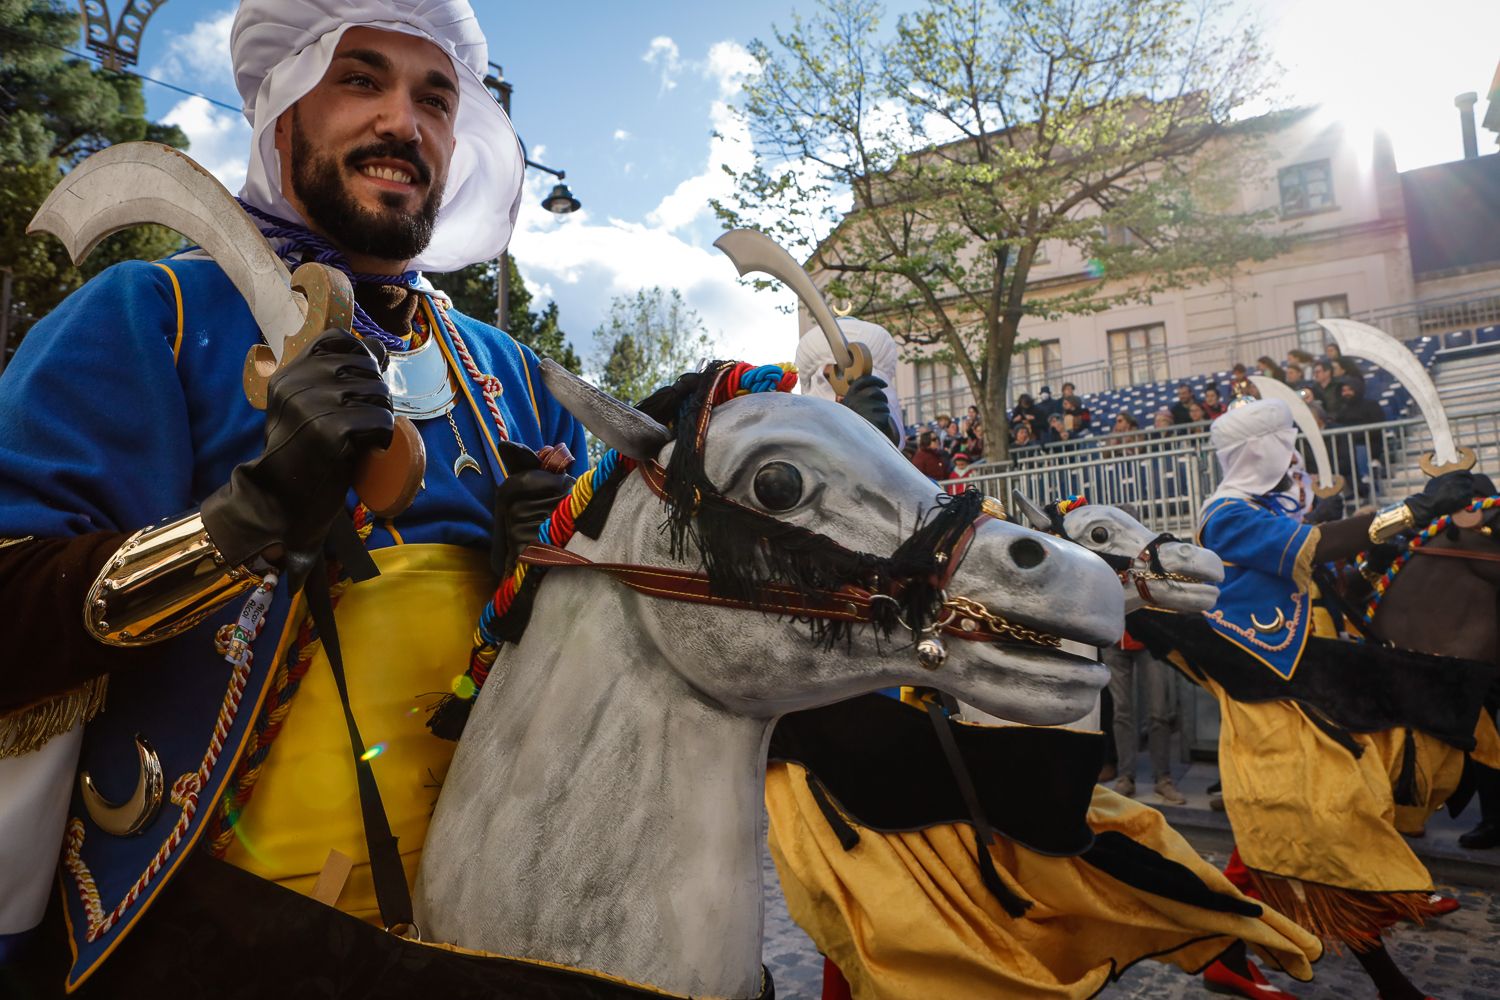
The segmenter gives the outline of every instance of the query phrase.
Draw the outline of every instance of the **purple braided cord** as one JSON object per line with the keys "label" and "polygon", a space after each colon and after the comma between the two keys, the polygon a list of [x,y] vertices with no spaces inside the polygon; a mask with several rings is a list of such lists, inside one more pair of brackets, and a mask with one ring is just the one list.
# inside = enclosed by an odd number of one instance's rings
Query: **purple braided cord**
{"label": "purple braided cord", "polygon": [[[326,240],[306,227],[267,213],[240,199],[236,199],[244,210],[258,221],[258,229],[268,238],[288,241],[279,253],[292,264],[291,251],[300,250],[308,255],[303,262],[311,261],[335,267],[356,284],[403,285],[410,287],[417,279],[418,271],[407,271],[398,276],[354,272],[343,253]],[[354,311],[352,327],[356,333],[376,339],[389,350],[398,351],[405,350],[405,340],[380,327],[356,301],[353,305]]]}

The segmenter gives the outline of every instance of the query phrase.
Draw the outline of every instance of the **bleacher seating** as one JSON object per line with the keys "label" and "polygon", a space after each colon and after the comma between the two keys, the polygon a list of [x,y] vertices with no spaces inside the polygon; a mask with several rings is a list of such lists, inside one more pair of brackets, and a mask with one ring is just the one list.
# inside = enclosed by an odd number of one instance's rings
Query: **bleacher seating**
{"label": "bleacher seating", "polygon": [[1470,330],[1455,331],[1443,335],[1442,349],[1449,350],[1477,347],[1490,344],[1500,344],[1500,325],[1491,325]]}
{"label": "bleacher seating", "polygon": [[[1097,437],[1111,433],[1115,416],[1121,412],[1129,412],[1143,428],[1151,428],[1153,416],[1159,409],[1171,407],[1176,400],[1176,387],[1184,381],[1200,399],[1206,386],[1215,385],[1226,402],[1230,397],[1230,371],[1218,372],[1131,386],[1082,396],[1092,415],[1091,424],[1084,437]],[[1359,365],[1365,376],[1365,397],[1379,402],[1388,419],[1400,419],[1408,416],[1412,403],[1410,393],[1387,372],[1361,360]],[[1440,339],[1434,336],[1425,336],[1405,342],[1425,368],[1431,369],[1440,347],[1456,346],[1447,341],[1452,334]],[[1500,341],[1500,325],[1464,333],[1474,339],[1464,343],[1495,341]]]}

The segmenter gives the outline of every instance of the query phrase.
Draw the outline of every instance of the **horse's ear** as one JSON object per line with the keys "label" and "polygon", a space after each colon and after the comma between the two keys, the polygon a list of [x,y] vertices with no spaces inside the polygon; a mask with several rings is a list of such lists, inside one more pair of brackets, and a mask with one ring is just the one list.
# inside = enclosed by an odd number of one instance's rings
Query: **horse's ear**
{"label": "horse's ear", "polygon": [[622,455],[640,461],[653,460],[671,437],[666,427],[640,411],[618,400],[570,372],[549,358],[540,361],[542,380],[555,398],[595,436]]}
{"label": "horse's ear", "polygon": [[1046,532],[1051,532],[1052,528],[1051,520],[1045,512],[1026,497],[1018,491],[1013,490],[1012,497],[1013,509],[1019,514],[1023,516],[1033,529]]}

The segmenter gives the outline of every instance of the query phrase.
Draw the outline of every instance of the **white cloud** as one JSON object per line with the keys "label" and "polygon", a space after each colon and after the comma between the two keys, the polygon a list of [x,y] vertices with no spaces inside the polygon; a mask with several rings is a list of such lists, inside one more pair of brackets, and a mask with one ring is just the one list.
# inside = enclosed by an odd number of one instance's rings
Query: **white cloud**
{"label": "white cloud", "polygon": [[628,141],[631,137],[631,133],[625,129],[620,128],[613,131],[613,138],[618,141]]}
{"label": "white cloud", "polygon": [[701,315],[723,356],[764,363],[790,360],[794,356],[797,337],[796,317],[778,309],[795,302],[790,292],[757,291],[741,282],[731,261],[716,249],[696,245],[660,226],[610,218],[595,220],[586,209],[561,218],[541,210],[542,180],[530,178],[511,248],[529,286],[559,302],[563,322],[577,348],[586,355],[593,351],[592,330],[603,321],[611,298],[657,285],[680,290],[688,304]]}
{"label": "white cloud", "polygon": [[679,48],[673,39],[667,36],[657,36],[651,40],[647,50],[641,59],[648,64],[657,67],[661,83],[661,92],[665,92],[674,89],[677,85],[677,79],[682,67]]}
{"label": "white cloud", "polygon": [[199,97],[191,97],[178,102],[162,119],[164,123],[177,125],[190,139],[189,154],[232,192],[238,192],[245,178],[251,135],[250,127],[242,115],[219,108]]}
{"label": "white cloud", "polygon": [[186,82],[200,87],[209,82],[221,81],[231,66],[230,49],[230,35],[235,11],[232,7],[195,23],[187,33],[170,36],[166,53],[150,74],[176,82]]}
{"label": "white cloud", "polygon": [[717,98],[711,106],[709,115],[712,131],[706,164],[701,173],[683,180],[647,217],[647,221],[669,230],[682,229],[711,211],[710,199],[726,198],[732,193],[733,181],[724,168],[742,171],[753,167],[753,148],[748,130],[733,112],[729,102],[738,94],[747,79],[758,72],[758,65],[749,52],[735,41],[721,41],[711,46],[706,59],[694,65],[700,74],[717,85]]}

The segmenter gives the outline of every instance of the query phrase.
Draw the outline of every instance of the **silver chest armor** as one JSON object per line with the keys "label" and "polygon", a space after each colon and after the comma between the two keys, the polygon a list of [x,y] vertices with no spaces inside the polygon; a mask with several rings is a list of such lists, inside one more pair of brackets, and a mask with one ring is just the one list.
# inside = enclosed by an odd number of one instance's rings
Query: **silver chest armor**
{"label": "silver chest armor", "polygon": [[382,378],[390,389],[395,415],[408,417],[414,421],[443,416],[455,406],[455,393],[448,376],[448,368],[436,337],[430,337],[415,350],[402,352],[389,352],[389,363]]}

